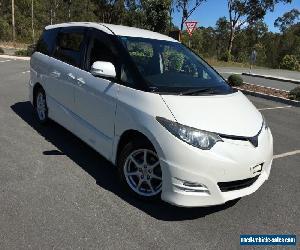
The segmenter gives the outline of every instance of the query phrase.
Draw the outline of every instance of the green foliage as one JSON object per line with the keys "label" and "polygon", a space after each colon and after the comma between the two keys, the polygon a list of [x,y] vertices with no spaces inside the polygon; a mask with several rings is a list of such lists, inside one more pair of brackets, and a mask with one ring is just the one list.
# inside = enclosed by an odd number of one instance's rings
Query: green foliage
{"label": "green foliage", "polygon": [[300,87],[298,87],[294,88],[294,89],[290,91],[289,96],[290,99],[300,101]]}
{"label": "green foliage", "polygon": [[179,71],[182,69],[184,61],[184,55],[181,53],[176,52],[172,50],[168,50],[164,52],[164,56],[163,56],[165,60],[164,64],[165,64],[166,71]]}
{"label": "green foliage", "polygon": [[21,50],[17,50],[15,53],[16,56],[31,56],[31,54],[27,49],[23,49]]}
{"label": "green foliage", "polygon": [[149,64],[151,59],[153,55],[153,48],[147,43],[139,42],[137,43],[131,42],[127,44],[127,48],[130,54],[138,64],[145,65]]}
{"label": "green foliage", "polygon": [[142,5],[145,15],[145,22],[146,20],[145,26],[154,31],[164,33],[167,29],[169,22],[169,18],[168,18],[171,1],[169,0],[145,0],[147,1],[142,1]]}
{"label": "green foliage", "polygon": [[280,65],[280,66],[282,69],[293,70],[300,70],[300,66],[299,61],[298,61],[296,56],[292,55],[285,55],[283,59]]}
{"label": "green foliage", "polygon": [[[227,20],[226,17],[222,17],[218,19],[216,23],[215,33],[216,45],[215,44],[217,57],[223,61],[227,61],[228,59],[228,54],[227,56],[228,51],[227,48],[230,35],[230,24]],[[213,39],[210,39],[209,43],[211,43],[215,42]]]}
{"label": "green foliage", "polygon": [[258,65],[263,66],[266,60],[266,51],[265,47],[263,43],[256,43],[254,47],[257,53],[256,65]]}
{"label": "green foliage", "polygon": [[11,37],[11,30],[8,22],[6,21],[8,20],[4,20],[3,17],[0,16],[0,40],[9,40]]}
{"label": "green foliage", "polygon": [[0,47],[0,54],[4,54],[4,50]]}
{"label": "green foliage", "polygon": [[297,9],[292,9],[291,11],[287,12],[281,17],[279,17],[275,20],[274,25],[276,27],[280,29],[282,31],[280,32],[285,32],[288,28],[295,24],[296,21],[300,19],[300,11]]}
{"label": "green foliage", "polygon": [[[163,33],[166,33],[171,25],[170,18],[171,0],[142,0],[138,1],[134,0],[74,0],[70,1],[62,0],[51,0],[47,1],[37,0],[33,0],[34,16],[34,29],[35,37],[33,34],[31,24],[31,0],[15,1],[15,12],[16,34],[17,41],[28,43],[36,42],[44,27],[51,24],[74,21],[92,21],[132,26],[144,28]],[[12,39],[11,12],[11,0],[0,0],[0,40],[7,41]]]}
{"label": "green foliage", "polygon": [[255,24],[257,21],[262,20],[268,11],[273,11],[276,4],[280,2],[287,3],[293,2],[290,0],[259,0],[261,1],[253,0],[227,0],[228,2],[229,19],[230,31],[230,37],[228,41],[228,52],[231,54],[234,41],[236,34],[242,29],[243,25],[247,23],[251,25]]}
{"label": "green foliage", "polygon": [[237,57],[235,59],[236,62],[242,63],[249,62],[249,53],[246,51],[240,51],[237,55]]}
{"label": "green foliage", "polygon": [[232,60],[232,56],[229,51],[225,51],[223,55],[221,55],[220,60],[226,62],[230,62]]}
{"label": "green foliage", "polygon": [[[287,61],[286,55],[294,55],[292,62],[300,61],[300,23],[296,23],[298,14],[295,10],[284,14],[278,25],[284,24],[284,32],[280,34],[269,33],[266,25],[261,18],[267,10],[272,10],[276,3],[283,2],[290,2],[290,0],[247,0],[243,1],[237,0],[228,0],[232,4],[229,10],[232,14],[236,13],[238,15],[232,15],[232,22],[225,17],[219,18],[214,27],[198,27],[190,38],[184,29],[182,36],[182,42],[186,45],[190,44],[190,48],[201,56],[215,60],[229,61],[233,64],[237,62],[244,65],[249,65],[249,58],[253,49],[257,50],[257,58],[256,65],[276,68],[285,66],[293,63]],[[179,0],[86,0],[72,0],[70,5],[67,0],[52,0],[46,1],[34,0],[34,25],[35,37],[33,37],[31,26],[31,0],[15,0],[16,37],[18,42],[30,44],[35,43],[46,25],[72,21],[92,21],[126,25],[148,29],[166,34],[170,29],[174,29],[170,16],[175,8],[186,17],[192,13],[203,1]],[[11,41],[12,37],[11,16],[11,0],[0,0],[0,41]],[[140,48],[136,53],[135,57],[146,62],[153,52],[146,48]],[[170,55],[170,60],[176,60],[175,67],[180,68],[182,59],[177,55]],[[235,24],[234,39],[230,53],[228,49],[233,24]],[[30,49],[26,52],[16,52],[24,55],[30,55]],[[248,25],[242,26],[245,21]]]}
{"label": "green foliage", "polygon": [[232,75],[231,74],[228,78],[228,84],[231,86],[237,87],[243,85],[243,80],[241,76],[236,74]]}

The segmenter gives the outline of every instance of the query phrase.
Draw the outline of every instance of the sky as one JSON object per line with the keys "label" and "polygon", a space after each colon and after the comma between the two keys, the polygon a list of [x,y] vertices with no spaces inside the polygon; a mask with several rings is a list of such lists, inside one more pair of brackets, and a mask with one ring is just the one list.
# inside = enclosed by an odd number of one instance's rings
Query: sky
{"label": "sky", "polygon": [[[212,26],[214,27],[216,22],[219,18],[224,16],[228,17],[227,0],[207,0],[207,2],[203,3],[192,15],[188,20],[194,21],[198,21],[198,27],[201,26],[207,27]],[[283,4],[281,3],[276,5],[274,12],[268,12],[264,20],[268,26],[269,31],[276,32],[280,31],[274,27],[274,21],[280,16],[294,8],[300,9],[300,0],[293,0],[292,4]],[[179,14],[175,9],[175,13],[173,15],[173,20],[176,26],[180,27],[181,17],[180,12]]]}

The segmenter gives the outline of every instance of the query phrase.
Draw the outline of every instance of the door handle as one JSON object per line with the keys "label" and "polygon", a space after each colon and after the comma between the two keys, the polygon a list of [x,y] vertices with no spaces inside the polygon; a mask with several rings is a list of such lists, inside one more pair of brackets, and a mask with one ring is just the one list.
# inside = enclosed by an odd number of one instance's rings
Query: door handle
{"label": "door handle", "polygon": [[77,81],[78,85],[81,86],[85,85],[86,83],[83,78],[78,78]]}
{"label": "door handle", "polygon": [[73,80],[77,79],[76,78],[72,73],[70,73],[66,75]]}

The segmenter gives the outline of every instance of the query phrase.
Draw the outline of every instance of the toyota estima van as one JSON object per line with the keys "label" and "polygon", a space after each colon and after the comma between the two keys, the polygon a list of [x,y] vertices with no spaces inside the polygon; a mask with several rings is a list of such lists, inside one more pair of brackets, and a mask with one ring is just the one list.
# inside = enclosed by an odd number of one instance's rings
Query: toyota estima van
{"label": "toyota estima van", "polygon": [[60,124],[93,148],[117,167],[121,182],[129,192],[146,200],[157,198],[179,206],[206,206],[220,204],[255,192],[269,177],[273,154],[273,141],[271,132],[262,115],[242,93],[231,88],[219,74],[198,56],[179,42],[167,36],[149,31],[130,27],[93,23],[65,23],[46,27],[37,45],[36,53],[32,54],[29,86],[30,98],[40,123],[45,124],[50,118]]}

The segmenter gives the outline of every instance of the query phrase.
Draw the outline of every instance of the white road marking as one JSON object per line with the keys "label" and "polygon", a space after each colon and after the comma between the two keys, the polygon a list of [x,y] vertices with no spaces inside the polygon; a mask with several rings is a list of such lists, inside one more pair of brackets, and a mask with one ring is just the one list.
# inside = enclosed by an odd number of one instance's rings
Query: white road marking
{"label": "white road marking", "polygon": [[296,151],[292,151],[276,155],[274,155],[273,159],[276,159],[285,157],[294,155],[299,154],[300,154],[300,150],[294,150]]}
{"label": "white road marking", "polygon": [[29,61],[30,59],[30,57],[22,57],[16,56],[4,55],[0,55],[0,58],[5,59],[21,60]]}
{"label": "white road marking", "polygon": [[26,71],[22,72],[22,74],[25,74],[31,72],[29,71]]}
{"label": "white road marking", "polygon": [[266,110],[281,109],[288,108],[292,108],[292,106],[278,106],[280,107],[275,107],[265,108],[257,109],[260,111]]}
{"label": "white road marking", "polygon": [[235,74],[240,75],[243,73],[235,72],[230,72],[222,71],[218,71],[218,73],[223,74]]}
{"label": "white road marking", "polygon": [[245,76],[260,77],[274,78],[278,81],[282,80],[291,81],[295,81],[300,83],[300,80],[298,79],[287,78],[278,76],[271,75],[267,75],[257,74],[249,73]]}
{"label": "white road marking", "polygon": [[4,60],[0,61],[0,63],[12,61],[10,60]]}

